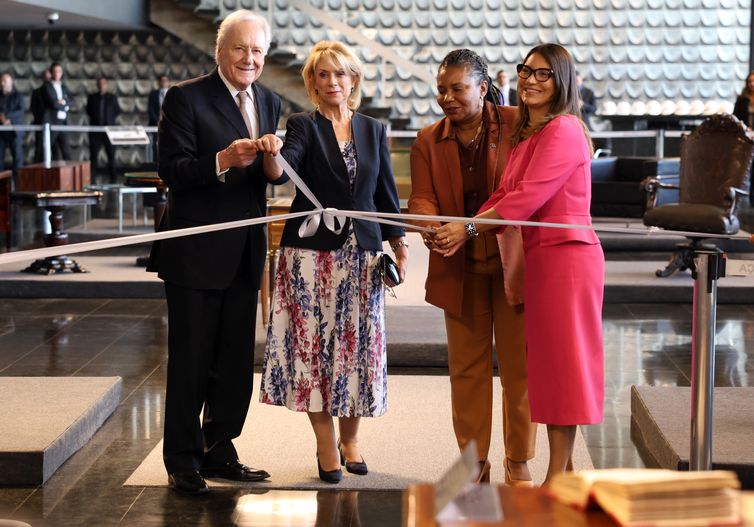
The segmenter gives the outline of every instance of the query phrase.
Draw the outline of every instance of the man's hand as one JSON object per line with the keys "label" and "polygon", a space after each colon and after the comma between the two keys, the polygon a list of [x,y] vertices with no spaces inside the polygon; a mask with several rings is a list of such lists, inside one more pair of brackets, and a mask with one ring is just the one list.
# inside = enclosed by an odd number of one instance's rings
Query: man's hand
{"label": "man's hand", "polygon": [[257,149],[260,152],[268,153],[274,155],[278,154],[283,144],[282,140],[274,134],[266,134],[256,140]]}
{"label": "man's hand", "polygon": [[240,139],[234,141],[227,147],[219,153],[218,158],[219,167],[221,172],[231,168],[245,168],[252,164],[255,160],[258,152],[257,141],[250,139]]}

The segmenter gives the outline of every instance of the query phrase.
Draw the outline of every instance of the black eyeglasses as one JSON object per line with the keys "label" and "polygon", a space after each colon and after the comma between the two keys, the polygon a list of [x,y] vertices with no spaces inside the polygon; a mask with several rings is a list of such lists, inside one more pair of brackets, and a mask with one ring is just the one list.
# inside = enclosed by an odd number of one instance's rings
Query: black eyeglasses
{"label": "black eyeglasses", "polygon": [[518,64],[516,68],[519,78],[523,79],[527,79],[533,74],[536,81],[541,82],[545,82],[549,80],[554,74],[554,70],[547,68],[543,68],[533,69],[523,64]]}

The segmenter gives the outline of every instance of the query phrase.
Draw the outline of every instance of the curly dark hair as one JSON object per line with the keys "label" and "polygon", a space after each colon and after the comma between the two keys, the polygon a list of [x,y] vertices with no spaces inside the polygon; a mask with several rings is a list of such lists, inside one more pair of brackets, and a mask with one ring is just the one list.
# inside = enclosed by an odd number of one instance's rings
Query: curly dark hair
{"label": "curly dark hair", "polygon": [[487,65],[482,57],[473,51],[465,48],[451,51],[445,56],[438,69],[438,72],[444,68],[456,66],[468,67],[472,77],[478,84],[486,80],[488,88],[485,99],[497,105],[500,100],[500,93],[497,87],[493,83],[491,78],[490,78]]}

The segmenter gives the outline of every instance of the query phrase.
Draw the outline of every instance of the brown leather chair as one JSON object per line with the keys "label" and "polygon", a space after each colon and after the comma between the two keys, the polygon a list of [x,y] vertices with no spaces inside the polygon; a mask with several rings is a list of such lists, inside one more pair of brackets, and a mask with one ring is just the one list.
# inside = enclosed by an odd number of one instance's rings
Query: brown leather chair
{"label": "brown leather chair", "polygon": [[[700,249],[716,249],[715,245],[702,243],[708,239],[714,239],[716,235],[731,235],[737,233],[740,225],[736,212],[738,199],[748,194],[743,188],[751,164],[754,151],[754,143],[743,123],[733,116],[726,114],[710,116],[696,130],[682,137],[680,163],[679,186],[671,185],[652,179],[645,180],[645,185],[648,195],[647,210],[643,217],[643,224],[670,230],[690,231],[704,233],[697,237],[689,237],[689,243],[680,244],[666,267],[656,272],[657,276],[666,277],[678,270],[693,269],[694,252]],[[663,188],[680,188],[679,203],[656,206],[658,191]]]}

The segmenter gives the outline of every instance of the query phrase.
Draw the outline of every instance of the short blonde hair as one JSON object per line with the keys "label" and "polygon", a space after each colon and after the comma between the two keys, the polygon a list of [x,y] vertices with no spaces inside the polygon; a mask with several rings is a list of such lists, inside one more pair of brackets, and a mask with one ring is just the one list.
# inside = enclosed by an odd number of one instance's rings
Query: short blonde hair
{"label": "short blonde hair", "polygon": [[245,21],[250,21],[256,23],[264,32],[266,44],[264,52],[267,53],[269,49],[271,41],[271,29],[267,19],[248,10],[240,9],[233,12],[222,20],[217,32],[215,51],[215,59],[217,63],[219,51],[223,45],[231,28],[237,23]]}
{"label": "short blonde hair", "polygon": [[309,98],[315,106],[319,106],[320,99],[315,87],[315,75],[317,66],[322,58],[327,58],[351,74],[354,82],[352,93],[347,98],[348,107],[353,111],[359,107],[361,100],[362,63],[349,47],[339,42],[331,41],[323,41],[315,44],[307,58],[302,70],[302,75]]}

